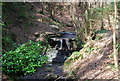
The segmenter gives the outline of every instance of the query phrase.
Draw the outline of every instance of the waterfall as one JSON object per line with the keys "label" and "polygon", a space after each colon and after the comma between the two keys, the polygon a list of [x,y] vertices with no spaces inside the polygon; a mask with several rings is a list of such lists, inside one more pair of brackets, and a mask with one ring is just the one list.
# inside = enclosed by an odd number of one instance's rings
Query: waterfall
{"label": "waterfall", "polygon": [[71,46],[74,46],[70,44],[73,44],[69,41],[75,41],[76,35],[76,33],[64,32],[57,32],[59,33],[55,33],[52,37],[50,34],[50,39],[47,41],[50,43],[51,47],[52,48],[47,50],[49,51],[46,52],[47,57],[48,55],[49,61],[50,62],[54,62],[52,61],[57,62],[64,62],[64,61],[69,53],[70,53],[71,48],[75,48]]}

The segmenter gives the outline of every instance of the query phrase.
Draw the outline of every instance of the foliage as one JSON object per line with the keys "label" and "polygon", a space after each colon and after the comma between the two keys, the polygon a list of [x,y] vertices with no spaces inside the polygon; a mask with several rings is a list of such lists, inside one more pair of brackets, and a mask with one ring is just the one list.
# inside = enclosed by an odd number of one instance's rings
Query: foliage
{"label": "foliage", "polygon": [[[112,4],[107,4],[109,5],[105,5],[102,7],[103,6],[99,7],[98,6],[94,7],[91,5],[91,8],[83,10],[85,11],[84,14],[79,14],[81,15],[76,16],[77,14],[72,17],[74,17],[73,20],[76,27],[76,30],[79,35],[79,38],[81,38],[81,40],[85,42],[90,39],[91,39],[91,35],[94,31],[95,30],[99,29],[101,26],[101,30],[103,26],[104,26],[102,22],[103,22],[103,19],[107,19],[108,17],[108,15],[113,15],[113,13],[112,9],[114,8]],[[79,17],[83,18],[80,20]],[[88,7],[87,5],[86,7]]]}
{"label": "foliage", "polygon": [[70,77],[74,76],[74,71],[71,69],[73,69],[72,66],[73,68],[73,63],[77,60],[82,60],[83,59],[83,55],[78,51],[74,51],[71,56],[67,58],[67,59],[64,63],[64,68],[62,69],[66,69],[69,70],[68,75]]}
{"label": "foliage", "polygon": [[11,25],[12,23],[12,25],[25,22],[29,23],[30,18],[32,17],[33,11],[33,7],[28,4],[30,3],[24,3],[16,2],[13,2],[9,3],[3,3],[2,6],[2,10],[3,16],[2,14],[3,18],[3,22],[4,22],[6,26],[9,25]]}
{"label": "foliage", "polygon": [[3,73],[11,75],[15,74],[20,75],[24,74],[24,75],[28,73],[32,73],[36,71],[35,67],[36,69],[36,67],[40,67],[45,63],[47,63],[47,57],[45,56],[43,56],[40,54],[44,48],[44,46],[42,46],[42,42],[41,41],[37,42],[29,41],[30,42],[20,45],[20,47],[16,48],[15,51],[9,51],[2,55],[3,65]]}
{"label": "foliage", "polygon": [[86,47],[86,52],[90,54],[91,52],[91,51],[99,49],[98,47],[88,47],[87,49]]}
{"label": "foliage", "polygon": [[[118,13],[120,13],[119,9],[120,9],[120,1],[116,2],[116,5],[118,10]],[[111,3],[109,7],[112,7],[112,10],[114,12],[114,2],[111,2]],[[118,15],[120,15],[118,14]]]}
{"label": "foliage", "polygon": [[76,43],[78,48],[82,48],[83,47],[85,43],[82,41],[81,40],[78,36],[76,39]]}
{"label": "foliage", "polygon": [[116,44],[116,46],[117,51],[120,47],[120,43]]}
{"label": "foliage", "polygon": [[[98,19],[98,20],[102,18],[105,18],[110,12],[111,7],[105,6],[106,7],[101,8],[103,7],[97,8],[93,8],[88,11],[88,14],[89,18],[93,20],[94,22],[94,19]],[[101,15],[101,13],[102,13],[102,14]]]}
{"label": "foliage", "polygon": [[80,58],[78,59],[83,59],[83,55],[78,51],[76,51],[71,54],[75,57],[72,57],[73,60],[77,59]]}
{"label": "foliage", "polygon": [[115,67],[114,64],[108,64],[108,66],[112,67],[110,68],[111,70],[114,69],[120,69],[120,67]]}
{"label": "foliage", "polygon": [[[117,2],[117,8],[120,9],[120,1],[119,2]],[[118,13],[120,13],[120,10],[118,10]],[[119,14],[120,15],[120,14]]]}
{"label": "foliage", "polygon": [[4,26],[4,24],[0,19],[0,26]]}
{"label": "foliage", "polygon": [[66,60],[65,65],[70,65],[70,63],[74,61],[79,59],[83,59],[83,55],[78,51],[74,51],[70,57]]}
{"label": "foliage", "polygon": [[103,30],[99,30],[94,33],[96,34],[107,33],[108,31],[109,30],[101,29]]}
{"label": "foliage", "polygon": [[15,43],[10,35],[5,35],[7,36],[2,37],[3,51],[4,53],[4,51],[15,50],[17,48],[17,44]]}

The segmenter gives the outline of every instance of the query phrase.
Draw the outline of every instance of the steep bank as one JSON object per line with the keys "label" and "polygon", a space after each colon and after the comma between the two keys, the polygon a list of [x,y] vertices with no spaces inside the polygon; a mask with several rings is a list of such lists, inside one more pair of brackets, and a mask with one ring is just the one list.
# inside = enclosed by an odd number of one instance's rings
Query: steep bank
{"label": "steep bank", "polygon": [[[92,40],[87,42],[84,46],[79,52],[79,53],[74,53],[65,61],[64,66],[64,72],[67,77],[74,77],[80,79],[116,79],[118,75],[115,68],[114,67],[113,50],[112,40],[113,38],[112,33],[113,32],[109,31],[108,32],[97,35],[99,34],[97,34],[96,38],[101,37],[101,39],[99,40]],[[120,38],[118,34],[118,38],[117,40],[118,44],[120,42]],[[119,33],[120,35],[120,30],[118,31]],[[119,55],[120,53],[120,52],[118,53]],[[79,55],[80,52],[81,55]],[[81,57],[82,54],[82,59]]]}

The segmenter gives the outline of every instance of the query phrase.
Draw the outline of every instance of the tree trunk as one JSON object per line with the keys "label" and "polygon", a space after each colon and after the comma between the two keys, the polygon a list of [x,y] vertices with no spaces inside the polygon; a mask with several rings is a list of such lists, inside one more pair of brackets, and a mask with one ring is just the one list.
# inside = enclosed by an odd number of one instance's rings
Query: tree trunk
{"label": "tree trunk", "polygon": [[[104,22],[102,17],[101,20],[101,30],[104,29]],[[100,7],[103,8],[103,0],[101,0]],[[103,15],[103,12],[101,12],[101,15]]]}
{"label": "tree trunk", "polygon": [[114,0],[114,6],[115,12],[114,10],[115,14],[115,17],[113,29],[113,44],[114,56],[114,61],[115,67],[117,72],[119,72],[118,65],[118,53],[116,47],[116,43],[117,45],[116,40],[116,33],[117,21],[117,9],[116,0]]}

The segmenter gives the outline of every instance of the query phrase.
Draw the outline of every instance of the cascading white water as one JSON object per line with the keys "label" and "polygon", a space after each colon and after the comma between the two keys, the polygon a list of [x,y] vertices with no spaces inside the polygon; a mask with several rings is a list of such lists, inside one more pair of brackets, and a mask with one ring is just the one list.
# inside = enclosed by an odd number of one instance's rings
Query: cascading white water
{"label": "cascading white water", "polygon": [[[49,45],[52,45],[53,44],[52,48],[47,50],[46,54],[48,57],[49,58],[48,61],[51,62],[55,61],[56,62],[64,62],[65,59],[67,54],[68,54],[69,51],[67,50],[71,50],[72,47],[70,46],[72,46],[70,40],[74,41],[76,37],[76,33],[64,32],[63,32],[56,33],[56,36],[54,34],[53,38],[52,35],[50,39],[52,42],[53,43]],[[58,33],[59,35],[58,37],[57,35]],[[55,44],[56,42],[56,46]]]}

